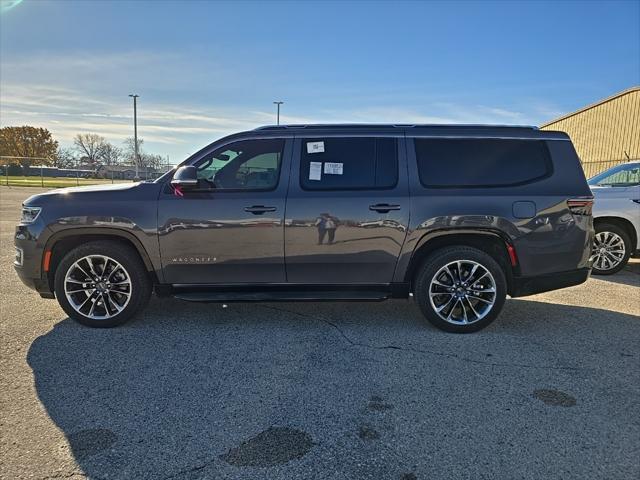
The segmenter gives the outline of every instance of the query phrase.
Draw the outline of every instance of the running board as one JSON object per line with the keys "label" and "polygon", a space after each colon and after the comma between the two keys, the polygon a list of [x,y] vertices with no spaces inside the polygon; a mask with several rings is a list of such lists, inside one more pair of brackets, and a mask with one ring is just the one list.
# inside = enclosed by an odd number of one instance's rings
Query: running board
{"label": "running board", "polygon": [[208,292],[204,291],[192,292],[174,292],[173,296],[179,299],[192,302],[232,303],[233,302],[272,302],[321,301],[382,301],[390,298],[391,292],[371,291],[335,291],[309,290],[307,291],[282,291],[260,292]]}

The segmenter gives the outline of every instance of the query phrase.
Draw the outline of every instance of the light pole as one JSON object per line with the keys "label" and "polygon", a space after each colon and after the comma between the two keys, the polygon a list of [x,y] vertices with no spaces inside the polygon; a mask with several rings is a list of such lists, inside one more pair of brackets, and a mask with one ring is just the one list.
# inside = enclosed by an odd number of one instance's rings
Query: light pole
{"label": "light pole", "polygon": [[280,105],[284,103],[283,101],[274,101],[273,104],[277,105],[277,125],[281,124],[280,123]]}
{"label": "light pole", "polygon": [[133,98],[134,112],[134,131],[135,153],[135,181],[139,180],[139,154],[138,149],[137,126],[137,98],[140,96],[136,94],[131,94],[128,96]]}

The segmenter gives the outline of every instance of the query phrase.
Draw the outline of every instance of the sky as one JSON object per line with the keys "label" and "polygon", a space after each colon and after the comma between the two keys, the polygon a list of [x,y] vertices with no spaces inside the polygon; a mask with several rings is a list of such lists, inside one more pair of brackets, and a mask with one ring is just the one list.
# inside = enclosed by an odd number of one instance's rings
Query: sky
{"label": "sky", "polygon": [[138,130],[146,151],[169,157],[174,164],[223,135],[275,122],[275,100],[283,101],[281,123],[486,123],[538,125],[640,83],[640,0],[606,1],[512,1],[387,2],[381,1],[262,2],[182,1],[0,0],[0,125],[5,126],[31,125],[48,128],[63,147],[70,145],[76,133],[98,133],[117,145],[133,134],[132,92],[138,94]]}

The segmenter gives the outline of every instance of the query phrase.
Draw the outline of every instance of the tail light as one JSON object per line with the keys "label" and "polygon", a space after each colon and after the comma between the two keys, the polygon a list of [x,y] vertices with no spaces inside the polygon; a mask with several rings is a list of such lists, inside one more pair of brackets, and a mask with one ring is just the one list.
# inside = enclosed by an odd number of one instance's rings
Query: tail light
{"label": "tail light", "polygon": [[592,209],[594,200],[593,197],[579,197],[577,198],[568,199],[567,202],[568,207],[573,215],[592,215]]}

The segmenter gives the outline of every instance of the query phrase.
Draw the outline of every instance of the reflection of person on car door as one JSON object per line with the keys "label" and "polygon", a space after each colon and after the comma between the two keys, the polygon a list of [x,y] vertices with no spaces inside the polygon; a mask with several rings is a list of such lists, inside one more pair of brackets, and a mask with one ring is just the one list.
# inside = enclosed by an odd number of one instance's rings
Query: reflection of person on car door
{"label": "reflection of person on car door", "polygon": [[333,217],[327,213],[322,213],[316,220],[316,226],[318,230],[318,245],[324,244],[323,243],[325,236],[328,236],[328,244],[333,244],[335,237],[335,232],[337,228],[337,219]]}

